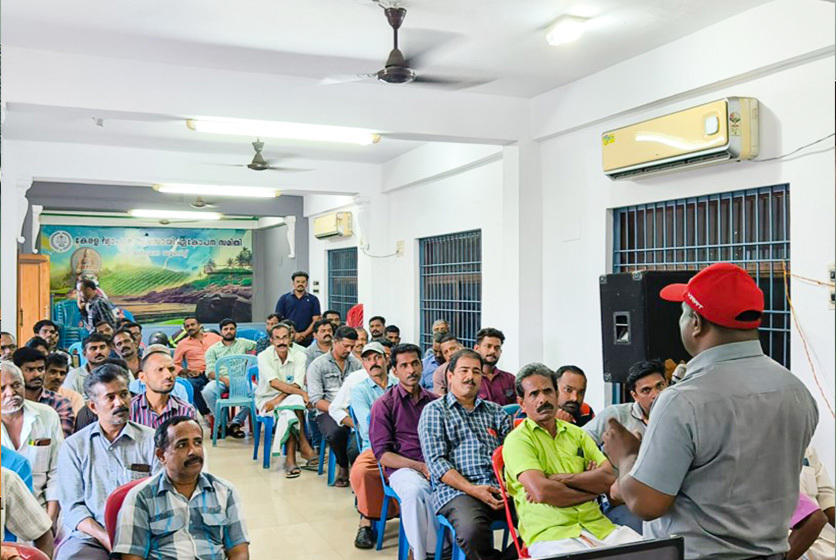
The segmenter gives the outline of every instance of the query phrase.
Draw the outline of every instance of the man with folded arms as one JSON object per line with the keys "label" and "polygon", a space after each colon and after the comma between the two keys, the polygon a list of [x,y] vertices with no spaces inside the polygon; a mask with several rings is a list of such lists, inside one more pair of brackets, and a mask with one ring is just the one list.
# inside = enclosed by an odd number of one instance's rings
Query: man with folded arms
{"label": "man with folded arms", "polygon": [[502,446],[508,492],[513,498],[519,520],[520,533],[532,557],[546,557],[574,551],[617,545],[642,540],[640,535],[627,526],[617,526],[604,516],[597,503],[598,496],[607,492],[615,479],[612,466],[593,440],[580,428],[557,418],[557,384],[552,371],[543,364],[533,363],[522,368],[516,378],[516,390],[520,404],[527,417],[520,426],[509,434]]}
{"label": "man with folded arms", "polygon": [[2,411],[0,429],[2,445],[17,452],[28,460],[32,470],[33,493],[39,504],[45,508],[53,524],[57,520],[59,511],[58,494],[59,478],[57,470],[59,450],[64,439],[58,414],[50,406],[24,399],[25,389],[23,375],[18,367],[10,362],[2,362],[0,369],[0,392],[2,392]]}
{"label": "man with folded arms", "polygon": [[240,505],[240,497],[230,483],[214,475],[202,472],[204,461],[203,430],[195,420],[187,416],[177,416],[167,420],[158,427],[155,434],[156,455],[163,467],[161,472],[140,483],[128,492],[120,511],[113,550],[123,560],[179,560],[183,558],[245,560],[249,559],[249,542]]}
{"label": "man with folded arms", "polygon": [[60,450],[58,459],[59,485],[59,497],[63,512],[63,523],[71,534],[60,544],[55,560],[108,560],[112,545],[104,525],[104,512],[107,497],[122,484],[154,474],[160,467],[154,452],[154,430],[130,421],[130,396],[127,373],[118,366],[107,364],[94,369],[85,380],[84,387],[89,407],[97,416],[97,420],[67,439]]}
{"label": "man with folded arms", "polygon": [[419,421],[423,408],[438,397],[420,386],[422,367],[419,348],[411,344],[403,344],[394,348],[392,354],[393,371],[400,384],[388,389],[371,407],[369,434],[374,455],[385,469],[389,483],[401,500],[400,510],[406,536],[416,560],[422,560],[434,553],[438,528],[433,502],[428,469],[425,463],[418,432]]}

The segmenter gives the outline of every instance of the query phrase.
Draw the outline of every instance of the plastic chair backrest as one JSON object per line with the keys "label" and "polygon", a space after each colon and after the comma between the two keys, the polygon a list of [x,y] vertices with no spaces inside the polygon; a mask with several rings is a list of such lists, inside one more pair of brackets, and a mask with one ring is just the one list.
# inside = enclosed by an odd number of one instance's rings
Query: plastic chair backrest
{"label": "plastic chair backrest", "polygon": [[70,299],[54,303],[52,309],[52,316],[54,321],[61,324],[72,327],[78,327],[81,323],[81,316],[76,299]]}
{"label": "plastic chair backrest", "polygon": [[215,369],[216,373],[227,376],[229,380],[229,399],[244,399],[253,397],[253,391],[248,372],[250,368],[256,364],[257,358],[251,355],[242,354],[240,355],[231,355],[222,357],[216,362]]}
{"label": "plastic chair backrest", "polygon": [[513,418],[520,411],[521,407],[519,404],[509,404],[502,407],[507,414]]}
{"label": "plastic chair backrest", "polygon": [[194,389],[192,385],[184,378],[179,377],[175,378],[176,383],[177,383],[183,386],[188,396],[189,404],[194,404]]}
{"label": "plastic chair backrest", "polygon": [[254,365],[255,366],[251,366],[248,370],[248,374],[251,379],[254,383],[257,383],[259,379],[259,375],[258,366]]}
{"label": "plastic chair backrest", "polygon": [[520,548],[520,546],[510,509],[504,481],[504,459],[502,455],[503,446],[500,446],[493,452],[492,459],[493,470],[504,502],[506,519],[510,534],[518,553],[518,559],[530,558],[526,545]]}
{"label": "plastic chair backrest", "polygon": [[38,549],[31,546],[21,544],[14,542],[7,542],[5,541],[2,543],[3,547],[14,548],[22,560],[49,560],[49,557],[44,553]]}
{"label": "plastic chair backrest", "polygon": [[105,526],[111,542],[114,543],[115,539],[115,533],[118,520],[119,512],[127,494],[133,487],[147,479],[149,477],[144,477],[125,484],[119,487],[110,494],[106,501],[104,516]]}
{"label": "plastic chair backrest", "polygon": [[16,473],[26,485],[31,492],[33,488],[33,479],[31,465],[27,458],[10,448],[5,446],[0,446],[0,462],[2,462],[2,466]]}
{"label": "plastic chair backrest", "polygon": [[67,350],[67,353],[71,356],[78,355],[79,359],[79,366],[85,365],[87,361],[84,356],[83,343],[80,341],[70,345]]}
{"label": "plastic chair backrest", "polygon": [[354,425],[354,432],[358,448],[358,451],[362,451],[363,447],[363,440],[359,433],[358,429],[357,431],[358,422],[357,418],[351,406],[349,406],[348,411]]}
{"label": "plastic chair backrest", "polygon": [[245,338],[249,340],[256,341],[267,337],[266,332],[257,329],[249,328],[246,328],[237,330],[237,337],[241,338]]}
{"label": "plastic chair backrest", "polygon": [[120,308],[124,318],[132,322],[136,322],[135,321],[134,315],[130,311],[123,307]]}

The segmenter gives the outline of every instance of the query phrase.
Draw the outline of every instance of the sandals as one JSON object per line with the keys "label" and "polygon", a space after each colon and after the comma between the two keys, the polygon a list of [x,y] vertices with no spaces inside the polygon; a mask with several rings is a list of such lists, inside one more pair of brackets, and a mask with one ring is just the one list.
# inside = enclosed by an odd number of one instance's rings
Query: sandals
{"label": "sandals", "polygon": [[349,480],[346,478],[342,477],[338,477],[335,479],[334,486],[337,487],[344,488],[349,486]]}
{"label": "sandals", "polygon": [[299,467],[295,465],[291,467],[285,467],[285,478],[290,479],[297,478],[301,475],[301,471]]}
{"label": "sandals", "polygon": [[305,463],[301,467],[301,469],[311,471],[318,472],[319,464],[319,457],[314,457],[310,459],[307,459]]}
{"label": "sandals", "polygon": [[246,437],[246,436],[242,428],[238,425],[234,424],[230,424],[227,429],[228,435],[236,439],[242,439]]}

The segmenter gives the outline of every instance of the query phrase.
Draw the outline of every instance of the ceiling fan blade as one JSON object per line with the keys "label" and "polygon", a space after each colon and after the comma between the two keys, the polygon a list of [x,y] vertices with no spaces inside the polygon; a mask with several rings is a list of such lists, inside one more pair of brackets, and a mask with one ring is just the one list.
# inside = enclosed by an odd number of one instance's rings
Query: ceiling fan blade
{"label": "ceiling fan blade", "polygon": [[245,167],[248,165],[244,164],[238,164],[218,163],[207,163],[207,165],[217,166],[230,167]]}
{"label": "ceiling fan blade", "polygon": [[463,34],[439,30],[420,28],[411,28],[407,26],[401,32],[400,47],[405,55],[407,66],[417,71],[427,66],[427,61],[434,52],[438,51],[443,47],[449,49],[463,39]]}
{"label": "ceiling fan blade", "polygon": [[312,171],[312,169],[306,168],[295,168],[276,166],[270,166],[265,168],[272,171],[289,172],[305,172]]}
{"label": "ceiling fan blade", "polygon": [[320,81],[319,85],[333,85],[346,83],[359,82],[375,77],[376,74],[372,73],[365,73],[361,74],[344,74],[327,76],[327,77]]}
{"label": "ceiling fan blade", "polygon": [[448,89],[464,89],[486,84],[495,80],[487,78],[480,79],[460,78],[437,76],[419,74],[415,79],[413,83],[421,85],[436,87],[442,87]]}

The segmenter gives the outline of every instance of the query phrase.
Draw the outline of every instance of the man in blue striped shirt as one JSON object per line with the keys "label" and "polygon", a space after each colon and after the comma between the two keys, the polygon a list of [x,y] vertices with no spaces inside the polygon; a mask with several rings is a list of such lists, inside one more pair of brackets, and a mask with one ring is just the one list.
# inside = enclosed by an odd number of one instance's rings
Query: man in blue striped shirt
{"label": "man in blue striped shirt", "polygon": [[249,541],[239,504],[241,499],[230,483],[213,475],[201,472],[204,463],[203,432],[199,423],[190,417],[180,416],[168,419],[157,428],[155,436],[156,455],[165,469],[131,489],[123,502],[116,531],[113,553],[122,555],[122,560],[205,560],[214,559],[249,560]]}

